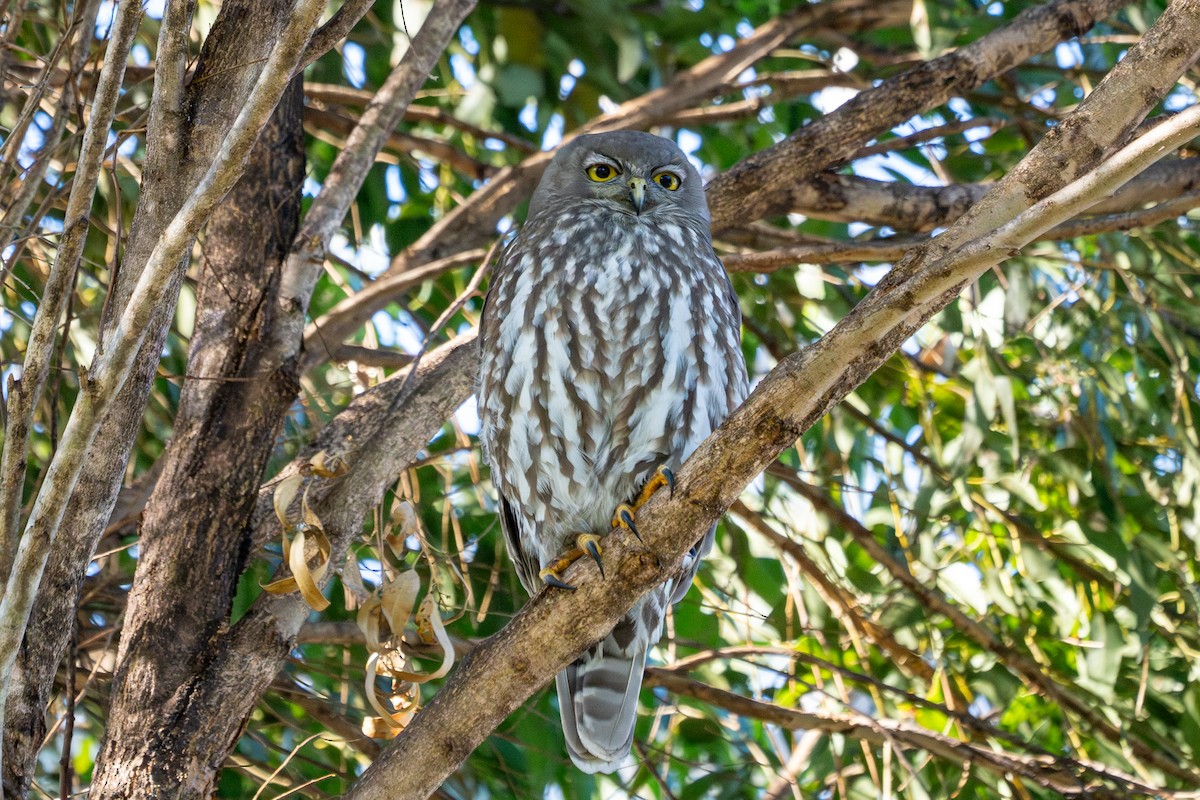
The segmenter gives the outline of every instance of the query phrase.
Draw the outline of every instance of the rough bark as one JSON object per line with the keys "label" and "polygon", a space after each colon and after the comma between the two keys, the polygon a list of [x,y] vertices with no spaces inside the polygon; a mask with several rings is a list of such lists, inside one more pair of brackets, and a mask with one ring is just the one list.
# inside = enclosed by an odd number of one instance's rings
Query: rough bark
{"label": "rough bark", "polygon": [[[227,619],[247,552],[246,520],[286,412],[299,390],[295,363],[269,364],[262,358],[277,307],[280,270],[298,225],[304,170],[301,80],[296,78],[288,90],[253,153],[245,175],[210,221],[204,247],[195,329],[172,442],[162,457],[163,470],[142,517],[139,565],[129,597],[112,691],[106,736],[93,785],[95,797],[131,796],[172,786],[173,763],[148,757],[162,751],[163,728],[176,726],[178,705],[187,701],[175,692],[200,668],[207,643]],[[153,765],[143,773],[129,768],[128,763],[143,759]],[[292,4],[286,0],[272,3],[275,15],[286,13]],[[189,768],[189,783],[204,783],[204,776]]]}
{"label": "rough bark", "polygon": [[[242,620],[211,638],[196,656],[195,669],[176,690],[169,716],[157,708],[152,723],[157,752],[144,751],[142,761],[127,760],[104,767],[105,786],[97,780],[92,793],[107,797],[211,798],[212,780],[235,743],[246,718],[283,665],[310,610],[298,595],[276,596],[263,593]],[[340,559],[346,544],[359,534],[364,514],[381,500],[385,489],[443,425],[442,410],[460,405],[473,391],[473,380],[463,380],[463,361],[473,355],[474,347],[457,342],[423,357],[410,381],[407,369],[354,400],[294,465],[295,469],[319,449],[347,458],[351,473],[328,486],[316,510],[336,543],[335,556]],[[143,778],[151,769],[157,774],[158,783]]]}
{"label": "rough bark", "polygon": [[[166,764],[178,754],[190,751],[198,740],[202,743],[205,755],[192,762],[173,761],[185,777],[200,774],[207,776],[197,779],[188,778],[180,787],[186,797],[190,793],[203,793],[206,786],[211,791],[211,775],[223,759],[222,752],[227,752],[237,734],[240,723],[282,662],[292,641],[295,631],[307,611],[296,598],[265,598],[242,623],[229,632],[218,631],[211,641],[195,632],[205,627],[204,615],[196,616],[194,629],[189,634],[194,645],[199,645],[200,669],[182,674],[178,695],[187,701],[178,705],[174,720],[179,725],[178,729],[165,732],[161,745],[168,754],[162,763]],[[388,460],[380,466],[371,461],[382,451],[373,442],[363,442],[348,453],[357,471],[322,496],[318,510],[329,521],[341,548],[355,535],[361,516],[370,505],[377,501],[382,489],[424,442],[420,437],[428,438],[448,413],[469,392],[470,378],[474,373],[474,349],[464,345],[458,345],[447,350],[434,361],[432,354],[423,361],[411,385],[404,385],[405,416],[390,422],[379,430],[403,430],[414,444],[408,445],[409,440],[395,452],[381,452]],[[51,678],[57,657],[50,659],[63,619],[73,605],[82,571],[95,540],[88,541],[85,536],[63,544],[70,548],[62,555],[62,568],[59,579],[51,582],[49,572],[45,583],[50,603],[59,602],[58,611],[50,605],[45,613],[40,608],[34,612],[42,621],[40,630],[46,637],[46,642],[33,643],[33,627],[25,649],[31,653],[41,647],[34,666],[42,670],[43,678],[21,679],[25,687],[48,687],[48,680],[44,674],[49,664]],[[121,470],[111,471],[111,463],[118,459],[122,469],[129,445],[119,446],[125,436],[131,444],[144,403],[144,393],[140,404],[134,396],[125,411],[124,430],[107,429],[107,441],[118,444],[110,459],[109,453],[98,454],[109,460],[110,467],[100,466],[91,477],[96,481],[89,489],[89,476],[85,475],[76,493],[92,504],[91,509],[110,508]],[[351,412],[328,432],[334,439],[323,438],[322,441],[334,441],[339,430],[345,436],[349,432],[343,425],[368,420],[373,427],[382,411],[377,407],[369,414],[359,405],[356,412],[366,414],[360,418]],[[98,536],[108,515],[97,509],[88,513],[72,512],[69,508],[68,515],[75,513],[79,531],[93,528]],[[453,234],[466,219],[476,230],[471,231],[472,236],[486,235],[490,227],[471,220],[467,215],[440,230],[446,239],[456,239]],[[158,354],[148,340],[140,364],[147,388]],[[180,499],[167,496],[168,490],[164,489],[160,518],[152,523],[154,529],[163,530],[168,519],[165,510]],[[27,705],[26,719],[31,715],[39,715],[44,707],[47,690]],[[1068,171],[1078,171],[1097,162],[1095,158],[1085,157],[1065,165]],[[781,415],[757,421],[764,431],[783,424]],[[219,578],[217,597],[209,598],[214,609],[228,602]],[[528,681],[533,665],[526,661],[518,666],[517,675]],[[203,406],[210,402],[220,404],[217,391],[210,400],[198,399],[197,418],[203,418]],[[524,190],[513,195],[503,195],[502,202],[489,208],[497,208],[511,200],[515,204],[523,195]],[[214,552],[210,551],[205,556],[223,564],[229,551]],[[243,513],[232,497],[222,500],[228,502],[229,514]],[[1167,54],[1165,59],[1169,66],[1180,62],[1187,52],[1179,51],[1174,59]],[[427,728],[425,734],[439,741],[444,732],[439,729]],[[1147,91],[1152,91],[1163,76],[1156,71]],[[741,189],[726,188],[729,200],[736,198]],[[462,749],[461,740],[453,740],[454,755]],[[270,524],[269,519],[255,529],[260,535]],[[168,309],[159,316],[163,327],[169,318]],[[1074,7],[1088,4],[1061,2],[1053,5]],[[451,249],[463,246],[465,239],[459,239],[450,245]],[[791,179],[795,177],[794,163],[787,166]],[[186,475],[183,466],[175,468],[175,475]],[[163,175],[159,172],[159,192],[163,191]],[[162,625],[170,617],[164,616],[154,624]],[[187,453],[178,457],[180,463],[187,462]],[[228,533],[208,528],[203,533]],[[147,195],[152,201],[154,197],[152,184]],[[364,436],[360,429],[355,435],[359,438],[377,438]],[[167,203],[170,199],[161,197],[154,202]],[[1026,196],[1026,205],[1038,192]],[[927,317],[926,310],[920,310],[921,320]],[[174,564],[164,556],[160,563]],[[396,384],[388,384],[390,391],[399,388]],[[798,168],[801,175],[806,167],[801,163]],[[406,262],[409,267],[422,262],[418,261]],[[149,237],[150,227],[140,235]],[[412,413],[422,416],[408,417],[410,405]],[[915,316],[907,325],[918,324]],[[489,682],[496,678],[485,675],[485,680]],[[71,601],[69,605],[61,605],[67,598]],[[852,368],[857,371],[861,365],[856,363]],[[1071,17],[1072,23],[1078,22],[1078,17]],[[209,474],[206,478],[211,481],[215,475]],[[172,184],[172,190],[178,194],[178,189]],[[147,238],[148,244],[153,245],[152,238]],[[1040,191],[1048,191],[1050,187],[1043,187]],[[427,399],[429,405],[419,405]],[[213,546],[211,542],[206,542],[205,547]],[[792,202],[780,198],[778,202]],[[1069,25],[1061,30],[1072,30]],[[792,425],[785,430],[790,434]],[[700,511],[708,513],[707,507]]]}
{"label": "rough bark", "polygon": [[[197,65],[196,78],[186,88],[188,3],[178,0],[168,4],[161,28],[142,189],[120,273],[113,280],[108,327],[125,306],[157,242],[214,157],[256,80],[261,64],[286,18],[269,16],[258,2],[226,2],[210,33]],[[141,419],[173,314],[184,264],[182,260],[161,304],[155,309],[133,369],[100,427],[73,492],[67,500],[61,524],[49,554],[45,574],[12,675],[5,718],[5,786],[29,787],[41,737],[32,734],[44,726],[43,716],[71,626],[66,623],[75,608],[86,567],[113,508],[131,448],[141,428]]]}

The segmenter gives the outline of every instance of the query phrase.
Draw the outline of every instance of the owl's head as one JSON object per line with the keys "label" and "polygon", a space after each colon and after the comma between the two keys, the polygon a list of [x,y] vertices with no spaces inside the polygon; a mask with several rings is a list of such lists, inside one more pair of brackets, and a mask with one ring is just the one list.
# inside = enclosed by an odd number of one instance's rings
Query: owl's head
{"label": "owl's head", "polygon": [[630,216],[651,219],[672,218],[708,226],[709,213],[700,175],[680,149],[670,140],[635,130],[579,136],[562,148],[548,166],[531,200],[528,217],[552,216],[578,207],[579,203]]}

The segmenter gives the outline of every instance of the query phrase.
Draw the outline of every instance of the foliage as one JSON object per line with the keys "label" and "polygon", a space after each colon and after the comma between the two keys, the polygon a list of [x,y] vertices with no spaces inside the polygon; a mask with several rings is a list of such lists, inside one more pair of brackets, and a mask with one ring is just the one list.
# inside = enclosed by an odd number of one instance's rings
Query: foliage
{"label": "foliage", "polygon": [[[1021,755],[1070,758],[1082,782],[1095,778],[1081,763],[1166,789],[1185,784],[1128,746],[1133,739],[1194,772],[1200,755],[1199,439],[1200,217],[1184,212],[1158,225],[1036,243],[985,276],[804,437],[743,495],[689,596],[675,608],[660,663],[693,657],[692,679],[791,709],[898,720]],[[448,48],[415,105],[438,114],[410,114],[371,171],[333,248],[309,309],[316,324],[499,170],[556,141],[600,112],[655,88],[794,5],[750,0],[481,2]],[[1034,779],[936,756],[898,741],[886,746],[823,731],[793,731],[660,688],[645,690],[633,765],[614,778],[581,775],[567,761],[552,691],[543,691],[481,746],[441,790],[444,797],[802,797],[1017,798],[1057,796]],[[727,83],[720,96],[656,128],[686,149],[711,177],[831,109],[854,92],[997,28],[1031,4],[920,0],[883,25],[860,30],[811,29]],[[1163,9],[1147,1],[880,137],[876,151],[839,167],[839,173],[907,186],[995,181],[1092,88]],[[355,629],[353,595],[338,580],[248,725],[218,782],[219,797],[279,796],[343,793],[377,750],[348,733],[373,714],[361,688],[368,653]],[[407,500],[420,516],[404,557],[440,595],[461,647],[498,631],[527,599],[506,559],[468,402],[397,482],[353,550],[369,585],[380,581],[394,507]],[[62,769],[54,750],[69,746],[76,786],[87,786],[106,717],[107,685],[128,587],[138,562],[137,494],[171,437],[196,309],[196,272],[189,273],[129,467],[124,501],[90,567],[77,619],[79,703],[72,733],[60,727],[42,755],[39,785],[54,792]],[[96,331],[138,197],[157,24],[153,7],[139,34],[71,303],[69,322],[32,438],[25,498],[32,498],[97,344]],[[268,480],[352,399],[394,370],[372,350],[415,351],[477,323],[480,295],[439,323],[480,266],[476,260],[396,297],[351,339],[365,350],[307,371],[267,475]],[[9,203],[39,157],[50,166],[26,215],[3,231],[0,344],[4,380],[19,367],[62,224],[62,208],[82,129],[73,108],[60,143],[38,152],[53,128],[61,80],[34,116],[16,164],[2,166]],[[837,260],[734,275],[745,319],[745,354],[755,376],[830,329],[885,274],[888,264]],[[306,73],[307,200],[317,193],[362,106],[328,90],[331,85],[373,92],[387,76],[428,4],[384,2]],[[731,230],[717,245],[730,255],[799,242],[866,242],[924,232],[896,229],[851,205],[836,212],[814,209]],[[47,1],[10,16],[0,136],[18,131],[27,83],[62,39],[75,4]],[[242,575],[231,618],[243,615],[281,558],[273,544]],[[190,50],[195,56],[220,4],[198,0]],[[902,137],[968,119],[981,121],[920,143]],[[1159,109],[1173,112],[1196,100],[1183,82]],[[964,628],[929,603],[931,595],[978,625]],[[804,545],[800,553],[782,548],[764,527]],[[1074,704],[1028,680],[1031,669]],[[112,5],[101,3],[97,32],[103,34]],[[50,712],[62,717],[69,693],[61,691]],[[798,70],[812,80],[792,94]],[[94,37],[87,69],[100,63]]]}

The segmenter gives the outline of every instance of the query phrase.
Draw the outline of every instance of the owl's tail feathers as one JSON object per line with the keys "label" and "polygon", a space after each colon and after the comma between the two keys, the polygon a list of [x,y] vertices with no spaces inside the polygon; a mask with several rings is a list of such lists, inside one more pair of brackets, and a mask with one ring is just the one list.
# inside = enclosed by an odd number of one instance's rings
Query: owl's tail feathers
{"label": "owl's tail feathers", "polygon": [[597,655],[588,654],[559,673],[556,679],[562,723],[570,756],[577,768],[588,773],[613,773],[624,764],[630,751],[637,717],[637,705],[646,659],[646,646],[632,648],[627,654],[604,653],[607,648],[602,644]]}

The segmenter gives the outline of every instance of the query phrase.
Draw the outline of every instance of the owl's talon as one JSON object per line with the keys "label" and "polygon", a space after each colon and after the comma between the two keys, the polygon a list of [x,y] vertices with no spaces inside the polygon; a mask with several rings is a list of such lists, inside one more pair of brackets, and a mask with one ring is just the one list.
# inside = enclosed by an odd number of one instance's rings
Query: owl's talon
{"label": "owl's talon", "polygon": [[666,482],[669,489],[669,497],[673,499],[676,486],[676,481],[673,471],[664,465],[659,467],[656,474],[661,475]]}
{"label": "owl's talon", "polygon": [[617,509],[611,524],[615,528],[626,528],[637,538],[639,542],[643,541],[634,521],[634,516],[635,510],[630,504],[621,504]]}
{"label": "owl's talon", "polygon": [[577,587],[571,585],[565,582],[549,567],[540,571],[539,575],[543,582],[548,586],[554,587],[571,591],[575,591]]}
{"label": "owl's talon", "polygon": [[640,509],[663,486],[669,487],[670,495],[673,499],[675,488],[675,477],[672,470],[664,465],[660,465],[654,473],[643,486],[637,498],[632,505],[634,510]]}
{"label": "owl's talon", "polygon": [[568,567],[584,555],[588,555],[595,561],[603,579],[605,575],[601,557],[601,549],[599,543],[602,537],[592,534],[580,534],[576,540],[576,547],[561,556],[550,565],[540,571],[539,576],[545,585],[573,591],[577,588],[562,580],[561,575]]}
{"label": "owl's talon", "polygon": [[578,537],[577,541],[577,545],[589,555],[594,561],[599,569],[602,578],[606,577],[601,557],[601,550],[599,546],[600,537],[590,534],[583,534]]}
{"label": "owl's talon", "polygon": [[665,486],[669,488],[670,495],[673,499],[676,483],[673,471],[664,465],[660,465],[643,486],[635,500],[631,504],[624,503],[618,506],[614,513],[611,523],[613,528],[627,528],[639,541],[643,541],[634,521],[637,511],[660,489]]}

